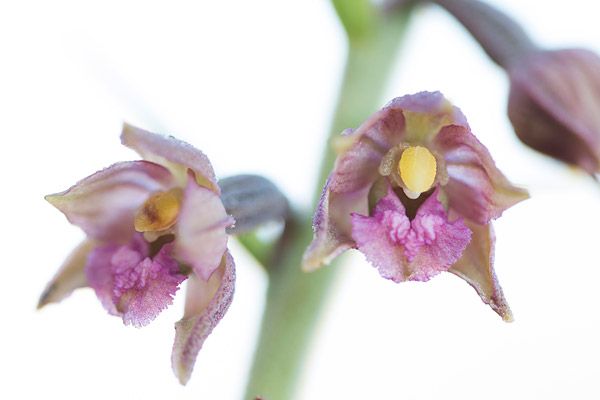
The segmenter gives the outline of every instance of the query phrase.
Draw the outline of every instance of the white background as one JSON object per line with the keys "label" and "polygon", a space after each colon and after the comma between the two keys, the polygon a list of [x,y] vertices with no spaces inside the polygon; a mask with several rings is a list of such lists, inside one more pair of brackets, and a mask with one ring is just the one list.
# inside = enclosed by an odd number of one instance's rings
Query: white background
{"label": "white background", "polygon": [[[0,398],[121,399],[240,399],[256,336],[266,283],[262,272],[236,243],[231,244],[239,275],[234,305],[202,349],[189,386],[181,388],[170,369],[173,323],[181,317],[183,296],[146,329],[125,328],[119,319],[106,314],[90,289],[78,290],[61,304],[34,311],[38,296],[70,250],[84,237],[42,198],[46,194],[64,190],[83,177],[116,161],[137,158],[131,151],[120,146],[118,137],[123,121],[182,138],[206,152],[220,176],[249,172],[267,175],[286,192],[297,208],[308,207],[342,72],[346,46],[344,35],[327,0],[285,2],[271,0],[208,2],[107,1],[98,2],[60,1],[0,2],[0,130],[2,252],[0,346]],[[345,271],[330,297],[300,385],[300,399],[506,399],[599,399],[600,319],[598,312],[600,189],[592,180],[525,149],[514,137],[505,115],[507,80],[463,30],[440,9],[433,7],[419,11],[411,24],[405,47],[381,105],[394,97],[423,90],[440,90],[465,112],[473,130],[511,180],[529,187],[532,198],[508,211],[497,223],[496,270],[517,321],[508,325],[480,301],[472,289],[451,274],[444,274],[427,283],[396,284],[383,280],[358,252],[346,257]],[[514,15],[541,44],[551,47],[588,47],[600,52],[599,10],[594,1],[495,0],[496,4]]]}

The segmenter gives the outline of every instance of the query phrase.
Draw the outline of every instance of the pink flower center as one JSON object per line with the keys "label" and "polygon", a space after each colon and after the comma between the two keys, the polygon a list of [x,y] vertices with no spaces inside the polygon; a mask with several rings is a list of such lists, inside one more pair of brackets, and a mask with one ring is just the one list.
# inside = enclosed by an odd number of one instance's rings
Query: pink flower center
{"label": "pink flower center", "polygon": [[404,214],[395,210],[387,210],[382,213],[381,222],[389,229],[388,233],[392,241],[396,244],[404,247],[403,253],[409,262],[413,262],[418,253],[420,248],[425,245],[430,245],[436,240],[436,232],[445,222],[441,216],[430,214],[419,215],[412,221]]}

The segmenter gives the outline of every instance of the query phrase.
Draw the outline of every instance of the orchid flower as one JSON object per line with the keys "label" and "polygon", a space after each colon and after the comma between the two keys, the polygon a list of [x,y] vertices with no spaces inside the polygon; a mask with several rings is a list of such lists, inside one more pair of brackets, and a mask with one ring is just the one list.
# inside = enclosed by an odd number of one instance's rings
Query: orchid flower
{"label": "orchid flower", "polygon": [[305,270],[313,270],[350,248],[357,248],[377,268],[382,277],[396,282],[411,281],[426,281],[445,270],[462,278],[475,289],[483,301],[508,322],[513,318],[493,269],[494,235],[490,221],[500,216],[505,209],[529,197],[527,191],[512,185],[496,167],[488,151],[471,132],[464,115],[438,92],[423,92],[394,99],[355,130],[343,131],[342,148],[325,186],[314,217],[314,239],[304,254],[303,265]]}
{"label": "orchid flower", "polygon": [[183,385],[189,380],[197,355],[205,340],[227,311],[233,297],[235,276],[234,262],[227,249],[228,238],[226,229],[234,224],[234,219],[228,215],[220,197],[221,192],[209,160],[202,152],[179,140],[151,133],[126,124],[121,137],[122,143],[138,152],[144,160],[117,163],[82,180],[66,191],[46,196],[46,200],[61,211],[71,223],[80,227],[88,237],[67,259],[40,298],[39,307],[61,300],[78,287],[88,286],[94,289],[100,301],[110,314],[120,316],[126,325],[145,326],[170,304],[181,283],[188,278],[188,286],[184,316],[175,326],[176,333],[172,356],[173,371]]}

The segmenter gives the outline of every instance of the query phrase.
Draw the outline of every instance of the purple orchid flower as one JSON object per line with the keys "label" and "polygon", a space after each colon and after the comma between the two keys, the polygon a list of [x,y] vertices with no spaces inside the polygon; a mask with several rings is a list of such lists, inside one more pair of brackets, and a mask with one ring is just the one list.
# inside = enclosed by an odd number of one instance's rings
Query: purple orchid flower
{"label": "purple orchid flower", "polygon": [[474,288],[485,303],[490,305],[505,321],[512,321],[512,314],[493,270],[494,236],[490,221],[500,216],[504,210],[528,197],[527,191],[512,185],[496,167],[488,151],[471,132],[464,115],[438,92],[423,92],[394,99],[357,129],[343,132],[343,147],[326,184],[314,218],[315,238],[304,254],[303,269],[313,270],[350,248],[358,248],[385,278],[397,282],[408,281],[426,281],[443,271],[448,271],[462,278]]}
{"label": "purple orchid flower", "polygon": [[180,284],[188,278],[188,286],[184,317],[175,324],[176,333],[172,356],[173,370],[183,385],[189,380],[198,353],[204,341],[221,319],[232,301],[235,277],[234,262],[227,249],[228,236],[225,229],[235,224],[223,205],[213,169],[208,159],[202,152],[179,140],[151,133],[126,124],[121,137],[122,143],[136,150],[145,160],[117,163],[82,180],[66,191],[46,196],[46,200],[63,212],[69,221],[83,229],[88,237],[69,257],[49,284],[40,299],[39,307],[61,300],[78,287],[88,286],[94,289],[101,302],[110,314],[120,316],[125,324],[140,327],[148,324],[164,309],[171,304]]}

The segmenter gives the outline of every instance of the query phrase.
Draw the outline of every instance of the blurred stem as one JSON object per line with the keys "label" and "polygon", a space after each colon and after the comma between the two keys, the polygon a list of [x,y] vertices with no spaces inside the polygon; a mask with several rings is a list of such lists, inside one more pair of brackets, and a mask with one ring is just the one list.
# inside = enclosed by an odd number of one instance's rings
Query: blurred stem
{"label": "blurred stem", "polygon": [[[310,274],[302,272],[300,267],[302,255],[313,236],[310,214],[298,215],[287,224],[278,252],[268,267],[269,283],[261,330],[245,398],[250,400],[259,395],[270,400],[293,400],[296,390],[296,383],[321,309],[338,268],[334,263]],[[373,14],[376,19],[367,32],[360,35],[349,35],[349,49],[344,77],[329,138],[335,137],[346,128],[357,128],[372,112],[381,107],[381,96],[408,20],[409,8],[383,14]],[[329,145],[325,151],[320,175],[317,180],[317,194],[321,193],[323,185],[333,166],[336,155]],[[343,1],[334,1],[338,12]],[[356,2],[348,0],[348,6]]]}
{"label": "blurred stem", "polygon": [[261,240],[254,232],[250,232],[235,236],[236,238],[243,247],[263,266],[268,265],[273,250],[274,244],[272,243],[266,243]]}

